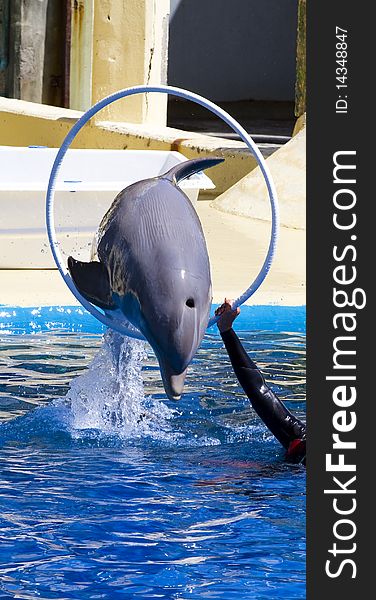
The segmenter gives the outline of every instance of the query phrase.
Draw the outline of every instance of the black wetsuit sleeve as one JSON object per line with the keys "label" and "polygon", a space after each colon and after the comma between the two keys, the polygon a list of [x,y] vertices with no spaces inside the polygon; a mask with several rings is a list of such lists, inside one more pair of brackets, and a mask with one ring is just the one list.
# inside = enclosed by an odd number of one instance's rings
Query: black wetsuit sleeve
{"label": "black wetsuit sleeve", "polygon": [[287,451],[291,443],[295,440],[305,440],[306,430],[305,424],[293,415],[266,384],[263,376],[255,364],[247,354],[234,330],[232,329],[220,334],[222,338],[231,361],[234,371],[252,406],[264,423]]}

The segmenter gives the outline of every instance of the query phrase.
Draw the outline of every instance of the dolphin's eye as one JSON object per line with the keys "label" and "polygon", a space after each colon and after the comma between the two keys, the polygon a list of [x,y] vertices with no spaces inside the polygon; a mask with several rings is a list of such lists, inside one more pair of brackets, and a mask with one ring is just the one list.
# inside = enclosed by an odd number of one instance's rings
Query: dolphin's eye
{"label": "dolphin's eye", "polygon": [[195,303],[193,298],[188,298],[186,302],[186,304],[189,308],[193,308],[195,307]]}

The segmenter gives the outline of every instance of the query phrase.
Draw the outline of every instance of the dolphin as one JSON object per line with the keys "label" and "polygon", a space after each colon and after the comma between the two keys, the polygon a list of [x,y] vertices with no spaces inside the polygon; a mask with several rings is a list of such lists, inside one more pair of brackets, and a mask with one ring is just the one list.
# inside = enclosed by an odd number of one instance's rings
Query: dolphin
{"label": "dolphin", "polygon": [[201,158],[180,163],[162,175],[137,182],[123,189],[117,196],[101,222],[97,233],[95,261],[84,262],[68,257],[68,268],[73,281],[82,296],[108,313],[126,319],[141,331],[154,350],[159,363],[164,388],[169,399],[179,400],[183,390],[187,368],[202,340],[207,326],[212,299],[212,290],[209,257],[203,232],[198,216],[186,194],[178,186],[179,182],[193,174],[222,162],[220,158]]}

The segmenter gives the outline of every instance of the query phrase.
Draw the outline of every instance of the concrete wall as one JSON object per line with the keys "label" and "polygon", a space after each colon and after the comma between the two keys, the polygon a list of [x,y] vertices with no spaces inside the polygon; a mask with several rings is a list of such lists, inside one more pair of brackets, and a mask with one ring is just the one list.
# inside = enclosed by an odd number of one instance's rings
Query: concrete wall
{"label": "concrete wall", "polygon": [[[70,90],[69,107],[78,110],[86,110],[95,102],[116,90],[134,85],[166,83],[167,73],[168,26],[170,0],[11,0],[10,5],[4,0],[0,0],[0,36],[4,28],[9,32],[9,55],[8,79],[4,69],[5,44],[0,42],[0,91],[6,92],[9,97],[40,103],[61,105],[68,104],[67,50],[65,41],[67,20],[70,24]],[[99,120],[165,125],[167,113],[167,95],[143,94],[112,104],[101,112]],[[5,6],[10,6],[9,28],[5,28]]]}
{"label": "concrete wall", "polygon": [[66,3],[62,1],[48,0],[0,0],[0,96],[19,98],[30,101],[59,106],[64,106],[65,80],[64,74],[65,58],[65,45]]}
{"label": "concrete wall", "polygon": [[[93,103],[113,92],[126,87],[145,84],[156,85],[166,83],[169,0],[94,0],[93,58],[92,69],[92,95],[91,99]],[[160,94],[142,94],[119,101],[104,109],[99,117],[100,120],[125,121],[162,125],[166,124],[167,108],[167,96]],[[89,108],[82,106],[73,106],[80,109]]]}
{"label": "concrete wall", "polygon": [[191,89],[216,101],[247,100],[294,100],[296,49],[297,10],[298,0],[171,0],[168,83]]}
{"label": "concrete wall", "polygon": [[13,0],[11,4],[10,25],[10,44],[9,69],[11,73],[8,92],[10,97],[19,98],[34,102],[41,102],[43,91],[43,71],[46,27],[46,16],[48,0]]}

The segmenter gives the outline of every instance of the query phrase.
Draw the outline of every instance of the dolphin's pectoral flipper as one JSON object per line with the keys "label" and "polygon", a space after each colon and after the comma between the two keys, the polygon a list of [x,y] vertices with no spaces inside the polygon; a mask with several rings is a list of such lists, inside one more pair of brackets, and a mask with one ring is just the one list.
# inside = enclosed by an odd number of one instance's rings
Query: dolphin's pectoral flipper
{"label": "dolphin's pectoral flipper", "polygon": [[111,289],[107,269],[103,263],[95,261],[89,262],[85,262],[79,261],[70,256],[68,259],[68,268],[73,281],[79,292],[89,301],[101,308],[109,310],[117,308],[112,299]]}
{"label": "dolphin's pectoral flipper", "polygon": [[176,165],[163,175],[162,178],[171,180],[176,183],[184,179],[185,179],[193,174],[214,166],[224,161],[224,158],[200,158],[182,162]]}

